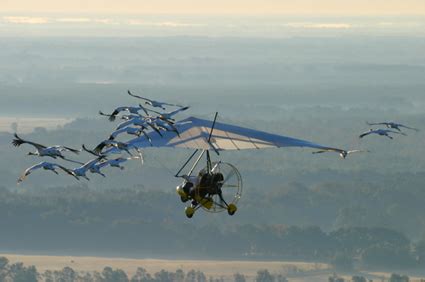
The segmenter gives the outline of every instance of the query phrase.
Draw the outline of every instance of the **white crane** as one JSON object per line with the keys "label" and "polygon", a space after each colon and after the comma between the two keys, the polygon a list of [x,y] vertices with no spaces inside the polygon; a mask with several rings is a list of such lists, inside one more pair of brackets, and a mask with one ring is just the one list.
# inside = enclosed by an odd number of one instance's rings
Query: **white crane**
{"label": "white crane", "polygon": [[137,159],[141,159],[141,160],[143,164],[143,160],[141,156],[133,156],[135,157],[131,157],[125,158],[121,157],[104,161],[97,165],[103,167],[104,167],[108,165],[112,167],[120,168],[122,171],[124,168],[121,164],[129,160]]}
{"label": "white crane", "polygon": [[180,135],[178,131],[178,130],[174,124],[174,123],[168,120],[159,118],[157,118],[152,122],[160,129],[162,129],[166,131],[171,131],[175,132],[179,137]]}
{"label": "white crane", "polygon": [[127,127],[120,129],[117,130],[111,133],[109,140],[115,140],[115,138],[119,135],[123,133],[126,133],[130,135],[134,135],[139,137],[142,133],[145,136],[152,146],[152,142],[150,137],[145,131],[146,128],[143,126],[144,127],[137,128],[131,127]]}
{"label": "white crane", "polygon": [[110,114],[105,114],[101,111],[99,111],[100,116],[101,115],[108,116],[110,121],[114,121],[119,113],[125,111],[129,112],[129,113],[134,115],[139,116],[139,111],[142,110],[142,107],[138,106],[139,107],[129,106],[120,106],[122,107],[118,107]]}
{"label": "white crane", "polygon": [[76,161],[69,159],[68,159],[64,156],[63,156],[62,152],[67,151],[74,152],[72,153],[78,154],[80,151],[72,148],[60,145],[50,146],[49,147],[44,145],[39,144],[31,141],[25,140],[21,138],[15,133],[14,135],[15,139],[12,140],[12,144],[16,147],[18,147],[22,145],[23,144],[28,144],[34,146],[36,150],[35,152],[29,152],[28,155],[33,155],[43,157],[45,156],[50,157],[55,159],[58,158],[72,162],[82,164],[81,162]]}
{"label": "white crane", "polygon": [[144,117],[138,116],[140,117],[133,117],[119,124],[118,125],[116,129],[117,130],[119,130],[127,127],[133,125],[141,127],[142,129],[146,129],[147,123]]}
{"label": "white crane", "polygon": [[124,122],[123,122],[117,126],[117,130],[119,130],[132,125],[139,126],[144,130],[148,127],[149,127],[155,131],[156,133],[162,137],[162,135],[159,129],[158,128],[150,118],[140,117],[136,117]]}
{"label": "white crane", "polygon": [[181,108],[170,112],[162,113],[159,112],[154,110],[149,110],[151,111],[159,115],[157,116],[162,119],[174,121],[173,116],[174,116],[180,112],[184,111],[190,108],[188,107],[181,107]]}
{"label": "white crane", "polygon": [[141,99],[145,101],[145,104],[149,105],[153,107],[157,107],[162,109],[165,110],[167,109],[163,106],[173,106],[183,108],[183,106],[175,104],[173,104],[162,102],[157,101],[146,98],[141,96],[135,95],[130,92],[130,90],[127,91],[127,92],[130,96],[135,97]]}
{"label": "white crane", "polygon": [[381,136],[385,136],[391,139],[393,139],[393,137],[388,134],[395,133],[393,134],[398,134],[406,136],[407,134],[400,132],[390,130],[382,129],[375,129],[377,130],[370,129],[370,130],[365,132],[358,136],[360,137],[358,138],[362,138],[368,135],[372,134],[376,134]]}
{"label": "white crane", "polygon": [[100,144],[96,146],[94,150],[93,150],[95,154],[100,155],[102,155],[102,150],[105,148],[110,148],[112,147],[117,149],[120,151],[124,151],[128,153],[129,155],[133,156],[133,154],[131,154],[130,149],[134,149],[138,151],[138,153],[140,153],[139,149],[135,146],[132,144],[121,142],[113,140],[105,140],[100,143]]}
{"label": "white crane", "polygon": [[64,171],[68,174],[73,175],[72,171],[60,165],[55,163],[45,162],[41,162],[39,163],[34,165],[26,169],[18,179],[17,182],[19,184],[24,181],[29,174],[31,174],[34,170],[41,169],[48,170],[54,172],[55,174],[59,174],[56,169],[58,169],[58,168]]}
{"label": "white crane", "polygon": [[[118,118],[117,117],[124,120],[129,120],[137,117],[141,117],[141,115],[139,114],[127,114],[125,115],[121,115],[119,116],[117,115],[116,114],[114,119]],[[101,111],[99,111],[99,114],[103,116],[106,116],[110,118],[112,117],[112,114],[108,114],[104,113]]]}
{"label": "white crane", "polygon": [[401,131],[400,127],[416,131],[417,133],[419,130],[419,129],[411,127],[398,123],[392,122],[388,122],[372,123],[366,122],[367,124],[372,126],[373,125],[384,125],[388,128],[397,129],[395,130]]}
{"label": "white crane", "polygon": [[128,127],[124,127],[126,128],[119,129],[112,132],[109,138],[109,140],[115,140],[116,137],[121,134],[125,133],[130,135],[134,135],[139,137],[142,133],[143,129],[142,128]]}
{"label": "white crane", "polygon": [[359,149],[353,150],[346,150],[332,149],[328,149],[326,150],[322,150],[311,152],[314,154],[318,154],[328,152],[335,152],[339,153],[339,156],[344,159],[349,155],[354,153],[367,152],[371,152],[368,150],[357,150]]}
{"label": "white crane", "polygon": [[87,162],[81,166],[73,169],[69,169],[74,177],[78,180],[79,180],[79,177],[85,178],[86,180],[90,180],[87,176],[86,174],[87,172],[92,170],[94,166],[104,158],[103,156],[99,157],[98,157]]}

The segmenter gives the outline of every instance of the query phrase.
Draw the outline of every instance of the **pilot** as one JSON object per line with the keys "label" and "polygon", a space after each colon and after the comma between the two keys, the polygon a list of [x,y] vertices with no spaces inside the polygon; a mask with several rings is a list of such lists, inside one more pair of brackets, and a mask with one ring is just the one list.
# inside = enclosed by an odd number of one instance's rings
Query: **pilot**
{"label": "pilot", "polygon": [[184,182],[177,187],[177,192],[181,197],[182,202],[186,202],[190,199],[194,200],[192,204],[196,206],[199,201],[209,194],[215,194],[219,188],[218,183],[224,180],[223,174],[219,173],[209,173],[202,169],[197,176],[183,175]]}
{"label": "pilot", "polygon": [[181,196],[181,200],[184,202],[188,201],[195,188],[198,187],[202,177],[204,175],[204,171],[202,170],[197,174],[199,175],[184,175],[180,176],[184,179],[184,181],[181,185],[177,186],[177,193]]}

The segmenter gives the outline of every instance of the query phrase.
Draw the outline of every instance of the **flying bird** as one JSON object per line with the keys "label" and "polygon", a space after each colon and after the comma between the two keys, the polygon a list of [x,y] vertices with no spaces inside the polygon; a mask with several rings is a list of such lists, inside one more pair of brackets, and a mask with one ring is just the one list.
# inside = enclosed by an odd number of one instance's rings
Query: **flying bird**
{"label": "flying bird", "polygon": [[121,151],[126,151],[129,155],[133,156],[134,155],[128,150],[133,149],[139,150],[134,145],[126,143],[113,140],[104,140],[98,145],[97,145],[93,151],[97,154],[101,155],[102,150],[105,148],[109,148],[113,147]]}
{"label": "flying bird", "polygon": [[149,105],[153,107],[157,107],[160,108],[164,110],[166,110],[165,106],[171,106],[180,107],[182,108],[183,106],[175,104],[173,104],[162,102],[157,101],[146,98],[141,96],[135,95],[130,92],[130,90],[127,91],[127,92],[130,96],[135,97],[141,99],[145,101],[145,104]]}
{"label": "flying bird", "polygon": [[26,140],[20,138],[15,132],[14,137],[16,138],[12,140],[12,144],[16,147],[18,147],[22,145],[23,144],[28,144],[33,146],[37,150],[34,152],[29,152],[28,155],[33,155],[43,157],[45,156],[50,157],[55,159],[59,157],[61,159],[76,163],[83,164],[79,162],[69,159],[64,156],[63,156],[62,152],[67,151],[69,151],[73,153],[77,154],[81,151],[72,148],[60,145],[50,146],[49,147],[41,144]]}
{"label": "flying bird", "polygon": [[97,157],[101,157],[106,158],[106,155],[96,152],[93,150],[88,149],[85,145],[84,143],[82,146],[82,148],[83,150]]}
{"label": "flying bird", "polygon": [[109,140],[115,140],[115,138],[119,135],[123,133],[126,133],[130,135],[134,135],[139,136],[142,134],[145,136],[152,146],[151,138],[145,131],[146,127],[143,126],[139,128],[130,127],[126,127],[115,131],[110,134]]}
{"label": "flying bird", "polygon": [[90,172],[96,164],[104,158],[103,156],[99,157],[98,157],[87,162],[81,166],[73,169],[69,169],[74,177],[78,180],[79,180],[79,177],[85,178],[86,180],[90,180],[86,175],[86,174],[89,170]]}
{"label": "flying bird", "polygon": [[143,130],[142,128],[126,127],[121,129],[113,131],[111,134],[109,138],[109,140],[115,140],[116,137],[121,134],[125,133],[131,135],[139,136],[141,135]]}
{"label": "flying bird", "polygon": [[416,131],[416,132],[420,130],[419,129],[411,127],[401,124],[392,122],[388,122],[372,123],[366,122],[367,124],[372,126],[373,125],[384,125],[388,128],[397,129],[395,130],[401,131],[400,127],[401,128],[404,128]]}
{"label": "flying bird", "polygon": [[371,152],[368,150],[349,150],[331,149],[324,149],[326,150],[322,150],[311,152],[314,154],[318,154],[328,152],[335,152],[339,153],[339,156],[344,159],[349,155],[354,153],[367,152]]}
{"label": "flying bird", "polygon": [[104,167],[108,165],[112,167],[120,168],[122,171],[124,168],[121,164],[129,160],[136,159],[141,159],[141,156],[133,156],[135,157],[131,157],[125,158],[121,157],[104,161],[99,164],[100,166]]}
{"label": "flying bird", "polygon": [[180,135],[177,128],[174,124],[173,122],[164,119],[158,118],[156,119],[155,119],[153,123],[160,129],[162,129],[166,131],[171,131],[175,132],[179,137]]}
{"label": "flying bird", "polygon": [[144,117],[138,116],[140,117],[134,117],[125,121],[121,123],[117,126],[116,130],[119,130],[127,127],[132,125],[139,126],[144,129],[146,128],[147,124],[146,120]]}
{"label": "flying bird", "polygon": [[151,110],[149,110],[155,113],[158,114],[158,117],[164,120],[174,120],[173,117],[174,116],[178,113],[186,110],[190,108],[187,105],[186,107],[182,107],[179,109],[169,112],[165,113],[161,113],[157,111]]}
{"label": "flying bird", "polygon": [[143,109],[139,106],[140,107],[126,106],[120,106],[122,107],[118,107],[110,114],[105,114],[101,111],[99,111],[99,114],[104,116],[108,116],[110,121],[115,121],[116,118],[119,113],[125,111],[129,112],[131,114],[135,115],[139,115],[139,111]]}
{"label": "flying bird", "polygon": [[41,169],[48,170],[54,172],[55,174],[59,174],[56,169],[58,169],[58,168],[64,171],[68,174],[73,175],[72,171],[58,164],[47,162],[41,162],[39,163],[34,165],[26,169],[18,179],[17,182],[19,184],[25,180],[27,176],[33,172],[34,170]]}
{"label": "flying bird", "polygon": [[[129,120],[137,117],[141,117],[141,115],[137,114],[128,114],[124,115],[120,115],[122,116],[115,115],[114,119],[119,118],[125,120]],[[112,114],[108,114],[104,113],[101,111],[99,111],[99,114],[103,116],[106,116],[110,118],[112,117]]]}
{"label": "flying bird", "polygon": [[363,133],[358,137],[361,138],[362,138],[368,135],[372,134],[376,134],[381,136],[385,136],[391,139],[393,139],[393,137],[388,134],[395,133],[393,134],[398,134],[406,136],[408,134],[402,133],[404,132],[399,132],[390,130],[382,129],[377,129],[375,130],[371,129],[368,131]]}
{"label": "flying bird", "polygon": [[152,120],[153,119],[141,117],[137,117],[129,120],[122,123],[117,126],[117,130],[118,130],[122,129],[131,125],[139,126],[143,129],[145,129],[148,127],[149,127],[155,131],[156,133],[162,137],[163,136],[160,131],[157,127]]}

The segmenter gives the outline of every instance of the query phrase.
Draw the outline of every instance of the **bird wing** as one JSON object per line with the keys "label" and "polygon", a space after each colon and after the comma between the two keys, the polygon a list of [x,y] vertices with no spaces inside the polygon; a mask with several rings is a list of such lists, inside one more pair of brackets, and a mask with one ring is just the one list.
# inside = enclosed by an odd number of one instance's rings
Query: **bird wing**
{"label": "bird wing", "polygon": [[47,162],[41,162],[39,163],[34,165],[26,169],[17,180],[18,184],[24,181],[27,176],[33,171],[37,169],[42,168],[45,164],[46,166]]}
{"label": "bird wing", "polygon": [[132,94],[130,90],[128,90],[127,93],[131,96],[141,99],[151,102],[153,101],[149,99],[144,97],[133,94]]}
{"label": "bird wing", "polygon": [[346,151],[348,155],[349,154],[361,152],[371,152],[368,150],[362,150],[357,149],[353,150],[350,150]]}
{"label": "bird wing", "polygon": [[71,170],[63,166],[58,164],[55,164],[53,165],[59,168],[68,174],[74,176],[75,178],[75,173]]}
{"label": "bird wing", "polygon": [[152,109],[148,109],[149,111],[155,113],[159,115],[164,114],[162,113]]}
{"label": "bird wing", "polygon": [[190,108],[188,107],[183,107],[181,108],[176,110],[168,113],[166,115],[171,117],[178,113],[182,111],[184,111]]}
{"label": "bird wing", "polygon": [[173,104],[164,102],[160,102],[162,105],[171,106],[183,108],[184,106],[177,104]]}
{"label": "bird wing", "polygon": [[105,146],[109,145],[108,142],[104,141],[102,142],[95,147],[93,151],[94,151],[96,155],[100,155]]}
{"label": "bird wing", "polygon": [[134,118],[123,122],[118,125],[116,129],[119,130],[124,128],[135,123],[136,119],[137,118]]}
{"label": "bird wing", "polygon": [[149,115],[149,113],[147,108],[143,107],[143,105],[139,104],[140,110],[141,108],[148,117]]}
{"label": "bird wing", "polygon": [[401,132],[390,130],[385,131],[388,133],[392,133],[399,134],[404,136],[408,136],[406,135],[408,134]]}
{"label": "bird wing", "polygon": [[14,134],[15,139],[12,140],[12,144],[16,147],[20,147],[19,146],[26,143],[31,145],[35,147],[37,150],[41,150],[47,148],[46,146],[33,142],[25,140],[21,138],[15,133]]}
{"label": "bird wing", "polygon": [[108,159],[107,161],[103,161],[96,164],[96,166],[100,169],[109,165],[110,163],[110,162]]}
{"label": "bird wing", "polygon": [[362,138],[370,134],[375,133],[377,132],[374,131],[369,131],[365,132],[360,135],[359,134],[359,138]]}
{"label": "bird wing", "polygon": [[415,128],[407,126],[400,124],[397,126],[401,127],[413,130],[418,132],[420,130],[417,128]]}
{"label": "bird wing", "polygon": [[111,133],[109,140],[113,140],[120,134],[126,132],[127,128],[125,126],[124,128],[118,129]]}
{"label": "bird wing", "polygon": [[328,150],[320,150],[318,151],[313,151],[312,154],[318,154],[322,153],[329,152]]}
{"label": "bird wing", "polygon": [[111,114],[106,114],[101,111],[99,111],[99,114],[103,116],[111,117],[113,115]]}
{"label": "bird wing", "polygon": [[82,168],[86,170],[90,169],[91,167],[97,163],[102,159],[105,157],[100,156],[102,157],[98,157],[87,162],[80,168]]}
{"label": "bird wing", "polygon": [[86,147],[84,143],[82,146],[83,150],[95,156],[100,157],[101,155],[96,153],[94,150],[91,150]]}
{"label": "bird wing", "polygon": [[55,148],[60,151],[68,151],[72,152],[76,154],[78,154],[82,151],[80,150],[79,150],[68,147],[60,145],[55,145],[57,146],[52,146]]}
{"label": "bird wing", "polygon": [[147,125],[150,127],[158,134],[162,137],[163,135],[160,131],[153,123],[147,122]]}
{"label": "bird wing", "polygon": [[109,117],[110,122],[111,121],[114,121],[116,117],[121,111],[125,111],[129,109],[129,107],[125,106],[121,106],[123,107],[118,107],[113,111]]}
{"label": "bird wing", "polygon": [[385,122],[373,123],[365,122],[369,125],[386,125],[389,123]]}

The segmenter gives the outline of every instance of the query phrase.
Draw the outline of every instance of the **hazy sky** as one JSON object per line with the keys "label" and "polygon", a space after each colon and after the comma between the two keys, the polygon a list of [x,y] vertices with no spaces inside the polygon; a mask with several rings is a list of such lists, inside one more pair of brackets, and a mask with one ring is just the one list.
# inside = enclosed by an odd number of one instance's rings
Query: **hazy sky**
{"label": "hazy sky", "polygon": [[387,14],[398,14],[402,15],[411,14],[420,14],[425,15],[425,0],[149,0],[123,0],[119,1],[113,0],[0,0],[0,13],[41,13],[46,12],[79,13],[85,12],[90,13],[173,13],[181,14],[188,13],[204,13],[261,14],[275,13],[284,14],[348,14],[355,15],[374,14],[378,15]]}

